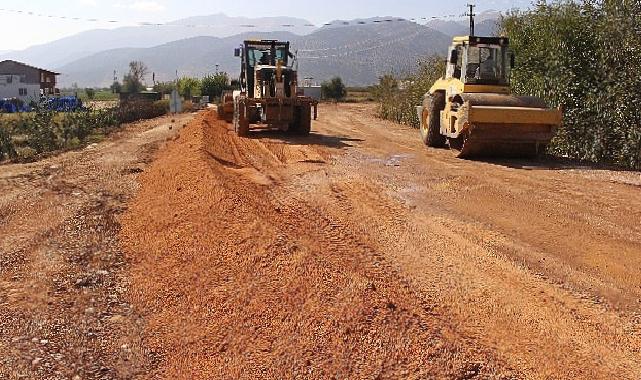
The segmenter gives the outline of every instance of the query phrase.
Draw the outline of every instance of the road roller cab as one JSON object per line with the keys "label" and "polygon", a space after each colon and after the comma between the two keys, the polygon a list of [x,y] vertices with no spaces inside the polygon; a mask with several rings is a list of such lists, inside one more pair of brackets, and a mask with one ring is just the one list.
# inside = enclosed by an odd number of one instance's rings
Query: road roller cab
{"label": "road roller cab", "polygon": [[449,50],[445,77],[435,82],[423,100],[423,104],[417,108],[423,142],[430,147],[449,147],[458,151],[460,157],[481,156],[531,156],[543,153],[562,120],[561,110],[549,109],[542,99],[531,97],[514,96],[510,94],[510,75],[515,62],[515,56],[509,45],[509,39],[504,37],[489,37],[465,36],[454,38],[453,43]]}

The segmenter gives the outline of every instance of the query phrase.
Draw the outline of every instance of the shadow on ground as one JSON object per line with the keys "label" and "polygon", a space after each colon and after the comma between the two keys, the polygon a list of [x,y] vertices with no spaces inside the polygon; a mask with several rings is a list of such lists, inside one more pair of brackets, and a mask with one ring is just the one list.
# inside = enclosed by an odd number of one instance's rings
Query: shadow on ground
{"label": "shadow on ground", "polygon": [[550,156],[529,159],[523,158],[476,158],[471,160],[502,166],[515,169],[528,170],[554,170],[558,171],[569,170],[599,170],[614,171],[641,172],[641,170],[629,169],[624,168],[613,165],[595,163],[583,161],[567,159]]}
{"label": "shadow on ground", "polygon": [[353,142],[361,142],[365,141],[362,139],[339,136],[326,135],[312,131],[308,136],[293,135],[277,130],[252,130],[249,134],[248,138],[255,139],[264,139],[262,138],[277,139],[285,144],[304,145],[315,145],[339,149],[349,148],[354,146]]}

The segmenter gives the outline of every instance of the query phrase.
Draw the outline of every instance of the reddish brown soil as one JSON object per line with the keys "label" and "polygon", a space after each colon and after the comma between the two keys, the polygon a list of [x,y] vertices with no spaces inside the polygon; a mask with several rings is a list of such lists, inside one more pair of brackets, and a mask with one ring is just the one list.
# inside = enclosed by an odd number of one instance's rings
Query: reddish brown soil
{"label": "reddish brown soil", "polygon": [[146,373],[153,364],[153,359],[140,344],[144,323],[125,297],[129,284],[126,268],[128,264],[118,244],[119,224],[115,217],[123,211],[127,200],[135,194],[138,185],[136,177],[148,164],[154,151],[191,119],[189,114],[175,118],[162,118],[129,126],[100,144],[90,146],[80,151],[65,153],[36,163],[0,165],[0,379],[128,379],[137,374]]}
{"label": "reddish brown soil", "polygon": [[495,162],[461,161],[445,151],[426,151],[413,130],[372,118],[373,107],[365,105],[324,106],[310,138],[292,138],[274,132],[256,132],[248,139],[237,138],[213,113],[204,113],[172,142],[141,177],[141,190],[122,219],[121,239],[132,262],[130,301],[146,321],[142,344],[157,361],[157,368],[145,378],[503,378],[638,378],[641,373],[641,176],[636,172],[619,172],[556,162],[501,161]]}
{"label": "reddish brown soil", "polygon": [[135,124],[98,145],[31,164],[0,165],[0,379],[308,379],[440,378],[611,379],[641,379],[641,174],[559,161],[464,161],[443,150],[426,150],[413,129],[375,119],[372,105],[323,105],[310,137],[294,138],[275,132],[253,132],[248,139],[238,138],[208,110],[183,129],[190,115]]}

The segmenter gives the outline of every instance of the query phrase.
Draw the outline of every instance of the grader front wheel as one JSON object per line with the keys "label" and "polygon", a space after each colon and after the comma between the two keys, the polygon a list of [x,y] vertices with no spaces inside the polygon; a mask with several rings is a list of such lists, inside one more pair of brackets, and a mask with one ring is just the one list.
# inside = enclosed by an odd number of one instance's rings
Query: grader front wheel
{"label": "grader front wheel", "polygon": [[294,113],[294,122],[291,123],[289,127],[289,132],[293,134],[300,135],[309,135],[311,128],[311,107],[307,105],[303,105],[295,108]]}

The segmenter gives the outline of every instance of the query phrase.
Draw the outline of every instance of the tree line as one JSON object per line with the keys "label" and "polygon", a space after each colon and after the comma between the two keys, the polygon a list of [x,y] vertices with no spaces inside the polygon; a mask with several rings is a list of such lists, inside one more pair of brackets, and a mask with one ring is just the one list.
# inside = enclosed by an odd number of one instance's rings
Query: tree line
{"label": "tree line", "polygon": [[609,162],[637,169],[641,168],[641,51],[641,3],[637,1],[586,0],[578,2],[557,2],[549,4],[540,0],[531,11],[514,11],[502,19],[502,30],[509,37],[517,56],[517,64],[513,71],[513,89],[517,94],[541,96],[554,106],[561,105],[564,110],[564,124],[553,141],[549,151],[555,155],[599,162]]}
{"label": "tree line", "polygon": [[[209,96],[210,100],[214,101],[220,97],[225,90],[233,89],[238,87],[238,81],[230,79],[228,74],[224,72],[210,74],[202,78],[188,77],[188,76],[180,78],[176,81],[154,82],[153,90],[162,94],[169,94],[175,90],[185,99],[189,99],[194,96]],[[149,75],[149,69],[144,62],[138,61],[132,61],[129,65],[129,72],[123,76],[122,82],[116,81],[112,84],[111,89],[114,93],[139,93],[145,90],[144,79]]]}

